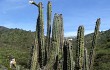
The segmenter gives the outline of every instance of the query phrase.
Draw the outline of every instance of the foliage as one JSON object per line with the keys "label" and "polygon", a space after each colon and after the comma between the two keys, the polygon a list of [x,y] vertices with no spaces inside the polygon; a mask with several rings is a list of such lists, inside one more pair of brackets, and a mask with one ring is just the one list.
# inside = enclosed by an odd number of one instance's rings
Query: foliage
{"label": "foliage", "polygon": [[0,29],[0,64],[5,66],[9,68],[9,66],[10,56],[14,56],[16,59],[18,65],[22,65],[24,67],[28,67],[29,66],[30,54],[30,49],[33,44],[34,38],[34,32],[22,30],[23,29],[16,29],[18,28],[14,29],[9,29],[1,26]]}

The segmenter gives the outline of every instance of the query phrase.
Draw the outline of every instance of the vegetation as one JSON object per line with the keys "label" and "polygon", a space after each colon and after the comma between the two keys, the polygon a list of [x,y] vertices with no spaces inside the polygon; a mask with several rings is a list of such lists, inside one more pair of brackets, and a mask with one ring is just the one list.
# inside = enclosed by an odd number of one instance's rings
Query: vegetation
{"label": "vegetation", "polygon": [[9,64],[10,56],[14,56],[16,59],[18,65],[23,65],[21,66],[26,67],[30,66],[28,65],[30,60],[30,56],[31,46],[33,45],[34,41],[34,33],[30,31],[27,31],[20,29],[15,28],[17,29],[10,29],[0,26],[0,65],[3,65],[9,68]]}
{"label": "vegetation", "polygon": [[[36,30],[35,32],[27,31],[20,29],[9,29],[5,27],[1,26],[0,27],[0,69],[1,67],[5,67],[9,70],[11,70],[9,67],[10,56],[11,57],[15,57],[17,62],[17,70],[27,70],[25,69],[32,70],[109,70],[109,68],[108,66],[110,65],[109,61],[110,57],[109,58],[110,52],[109,54],[110,48],[110,30],[105,31],[103,32],[99,32],[100,23],[100,19],[101,18],[97,19],[95,28],[94,33],[84,36],[84,26],[79,26],[78,29],[77,37],[76,37],[71,41],[70,41],[67,39],[64,40],[63,18],[62,14],[59,14],[55,13],[54,16],[52,27],[52,31],[51,28],[51,2],[49,1],[47,5],[47,35],[45,38],[44,33],[44,28],[43,11],[42,2],[38,3],[40,4],[35,4],[35,2],[34,2],[31,4],[37,5],[39,14],[37,19]],[[52,38],[51,35],[51,31],[52,33]]]}
{"label": "vegetation", "polygon": [[[6,66],[5,67],[9,68],[9,57],[7,57],[12,55],[16,58],[17,64],[22,66],[23,67],[28,68],[30,59],[30,53],[32,44],[33,46],[34,36],[35,38],[34,32],[27,31],[20,29],[10,29],[0,26],[0,67]],[[106,31],[101,31],[99,34],[97,45],[96,49],[94,50],[96,50],[96,54],[95,61],[93,67],[94,69],[92,70],[109,70],[110,68],[109,69],[110,63],[109,64],[110,60],[110,56],[109,58],[110,54],[109,52],[110,50],[110,29]],[[93,33],[86,35],[85,38],[85,45],[87,48],[89,50],[91,46],[92,42],[91,40],[92,40]],[[72,39],[75,41],[70,41],[75,43],[73,44],[74,46],[77,44],[75,44],[76,39],[74,38]],[[74,48],[73,53],[75,53],[74,49],[75,51],[74,47],[73,46],[73,50]],[[75,59],[75,56],[74,57]]]}

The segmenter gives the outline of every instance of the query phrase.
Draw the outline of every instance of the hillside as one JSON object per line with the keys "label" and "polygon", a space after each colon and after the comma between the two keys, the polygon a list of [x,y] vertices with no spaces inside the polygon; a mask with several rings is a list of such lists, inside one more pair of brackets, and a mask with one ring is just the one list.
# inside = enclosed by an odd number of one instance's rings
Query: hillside
{"label": "hillside", "polygon": [[[29,66],[30,56],[31,46],[33,46],[34,40],[34,32],[22,30],[23,29],[11,29],[1,26],[0,27],[0,66],[3,65],[8,68],[9,68],[9,58],[10,56],[14,56],[16,58],[17,64],[22,66],[26,68],[30,67]],[[110,51],[109,53],[110,49],[110,29],[106,31],[101,31],[99,35],[96,49],[96,54],[94,66],[94,70],[110,70]],[[89,48],[91,45],[92,39],[92,35],[94,34],[89,34],[85,36],[85,45],[89,50]],[[73,46],[74,44],[73,48],[75,45],[75,40],[77,39],[72,39],[74,40],[73,43],[74,41]],[[89,51],[88,52],[89,54]]]}
{"label": "hillside", "polygon": [[0,26],[0,65],[5,65],[3,66],[9,67],[9,60],[10,56],[12,56],[16,58],[17,62],[18,65],[22,65],[24,67],[28,67],[29,66],[29,62],[30,58],[29,59],[30,55],[30,49],[34,42],[34,33],[30,31],[26,31],[21,29],[14,28],[16,29],[9,29],[5,27]]}
{"label": "hillside", "polygon": [[109,68],[110,64],[110,51],[109,53],[110,49],[110,28],[109,30],[100,32],[100,33],[97,46],[96,50],[96,54],[94,67],[95,69],[93,70],[110,70],[110,66]]}
{"label": "hillside", "polygon": [[[110,29],[106,31],[101,31],[99,34],[97,42],[97,45],[95,51],[96,49],[96,53],[95,53],[96,55],[94,65],[93,69],[94,67],[94,70],[110,70],[110,66],[109,68],[110,64],[110,51],[109,53],[110,49]],[[94,34],[89,34],[85,36],[85,46],[89,49],[91,47],[92,43],[92,35]]]}

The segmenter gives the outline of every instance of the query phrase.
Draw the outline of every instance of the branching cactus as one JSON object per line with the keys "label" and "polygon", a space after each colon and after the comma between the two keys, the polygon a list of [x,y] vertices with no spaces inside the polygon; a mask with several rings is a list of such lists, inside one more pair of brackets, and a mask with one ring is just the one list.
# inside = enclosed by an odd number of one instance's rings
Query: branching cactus
{"label": "branching cactus", "polygon": [[100,23],[100,19],[101,18],[97,19],[95,28],[93,37],[92,46],[90,51],[89,62],[89,69],[92,70],[93,66],[94,58],[95,54],[95,50],[97,43],[97,39],[99,32]]}
{"label": "branching cactus", "polygon": [[51,58],[50,57],[49,54],[50,56],[50,52],[51,42],[51,37],[50,39],[51,33],[51,22],[52,10],[52,4],[49,0],[47,6],[47,44],[46,49],[47,55],[47,59]]}
{"label": "branching cactus", "polygon": [[79,26],[77,36],[77,41],[76,54],[76,59],[75,66],[75,70],[82,70],[83,68],[84,61],[83,63],[84,55],[84,27],[83,26]]}

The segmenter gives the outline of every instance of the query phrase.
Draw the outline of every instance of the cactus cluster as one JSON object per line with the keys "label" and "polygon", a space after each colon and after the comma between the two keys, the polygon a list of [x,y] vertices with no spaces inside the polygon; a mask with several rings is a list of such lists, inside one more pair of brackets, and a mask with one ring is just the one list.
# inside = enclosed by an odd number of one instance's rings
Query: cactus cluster
{"label": "cactus cluster", "polygon": [[[53,20],[53,24],[51,24],[52,19],[52,5],[50,1],[49,1],[47,5],[47,36],[44,36],[44,26],[43,13],[43,9],[41,1],[38,5],[37,5],[39,13],[37,21],[35,36],[35,44],[33,50],[32,48],[32,52],[31,65],[30,70],[90,70],[93,63],[94,53],[95,53],[94,51],[96,44],[97,36],[99,31],[100,19],[97,20],[94,34],[92,44],[90,55],[88,57],[87,49],[84,44],[84,26],[79,26],[77,34],[77,41],[76,52],[76,57],[77,58],[73,59],[73,52],[73,46],[70,45],[70,41],[66,40],[64,42],[64,35],[63,22],[63,18],[62,14],[59,14],[55,13],[54,16]],[[52,36],[51,34],[52,32]]]}

